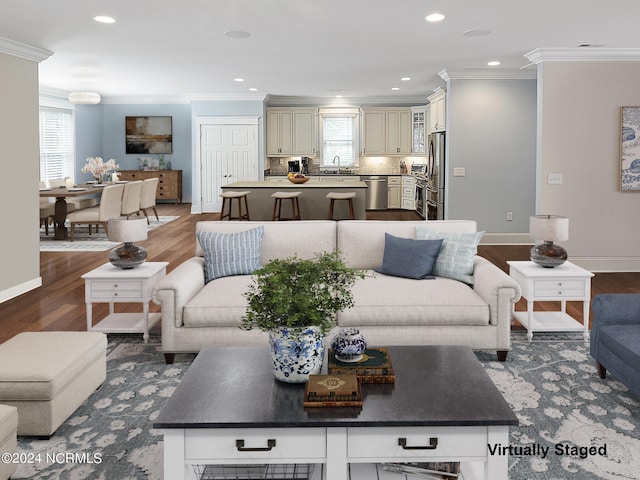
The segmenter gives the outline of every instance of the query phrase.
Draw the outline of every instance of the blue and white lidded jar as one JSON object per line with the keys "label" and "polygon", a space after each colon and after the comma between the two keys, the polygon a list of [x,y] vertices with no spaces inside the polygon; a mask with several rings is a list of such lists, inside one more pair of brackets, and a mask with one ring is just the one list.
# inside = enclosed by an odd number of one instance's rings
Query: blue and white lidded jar
{"label": "blue and white lidded jar", "polygon": [[331,347],[337,360],[350,363],[360,361],[367,347],[366,341],[363,335],[355,328],[342,328],[334,338],[331,343]]}

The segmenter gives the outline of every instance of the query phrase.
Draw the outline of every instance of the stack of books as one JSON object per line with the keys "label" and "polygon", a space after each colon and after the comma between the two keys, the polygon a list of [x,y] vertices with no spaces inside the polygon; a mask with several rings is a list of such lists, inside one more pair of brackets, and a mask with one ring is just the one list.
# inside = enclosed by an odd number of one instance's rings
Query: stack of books
{"label": "stack of books", "polygon": [[330,374],[328,375],[310,375],[309,379],[305,386],[304,407],[362,407],[362,396],[360,383],[356,374]]}
{"label": "stack of books", "polygon": [[331,374],[353,374],[357,375],[361,383],[395,383],[395,375],[388,352],[386,348],[367,348],[363,354],[362,359],[356,362],[343,362],[335,358],[332,350],[329,350],[328,359],[328,372]]}

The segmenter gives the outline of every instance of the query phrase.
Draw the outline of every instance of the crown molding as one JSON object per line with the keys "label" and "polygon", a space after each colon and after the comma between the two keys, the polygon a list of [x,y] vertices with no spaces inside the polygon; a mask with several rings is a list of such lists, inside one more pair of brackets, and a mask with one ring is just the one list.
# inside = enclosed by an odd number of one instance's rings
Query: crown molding
{"label": "crown molding", "polygon": [[536,79],[536,72],[527,70],[497,69],[468,69],[445,69],[437,74],[446,82],[450,80],[525,80]]}
{"label": "crown molding", "polygon": [[529,52],[524,55],[531,63],[538,64],[546,61],[549,62],[615,62],[640,61],[640,48],[628,48],[577,47],[573,48],[539,48]]}
{"label": "crown molding", "polygon": [[345,97],[341,98],[329,97],[299,96],[290,96],[268,95],[265,100],[266,105],[270,107],[285,106],[310,106],[333,107],[357,107],[364,106],[368,107],[399,106],[404,106],[421,105],[425,103],[427,96],[399,96],[395,95],[375,97]]}
{"label": "crown molding", "polygon": [[38,63],[47,59],[54,53],[51,51],[31,46],[18,42],[9,39],[4,37],[0,37],[0,53],[3,53]]}

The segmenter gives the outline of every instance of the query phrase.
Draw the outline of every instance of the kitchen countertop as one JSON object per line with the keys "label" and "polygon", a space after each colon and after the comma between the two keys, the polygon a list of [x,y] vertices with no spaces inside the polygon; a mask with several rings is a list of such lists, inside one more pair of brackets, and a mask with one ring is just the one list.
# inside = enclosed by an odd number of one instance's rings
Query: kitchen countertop
{"label": "kitchen countertop", "polygon": [[225,185],[221,188],[226,188],[241,189],[245,188],[250,189],[260,188],[279,189],[321,188],[325,189],[329,188],[334,189],[338,188],[341,189],[367,188],[366,183],[359,181],[353,181],[345,182],[338,180],[334,182],[328,181],[324,181],[320,182],[311,179],[304,184],[297,184],[290,182],[249,181],[243,181]]}

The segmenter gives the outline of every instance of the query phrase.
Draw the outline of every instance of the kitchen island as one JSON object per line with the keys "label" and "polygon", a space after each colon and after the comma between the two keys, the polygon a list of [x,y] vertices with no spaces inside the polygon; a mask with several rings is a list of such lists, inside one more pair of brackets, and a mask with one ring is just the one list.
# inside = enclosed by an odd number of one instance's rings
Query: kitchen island
{"label": "kitchen island", "polygon": [[[325,197],[330,192],[355,192],[356,196],[353,200],[355,219],[366,220],[365,200],[367,185],[360,181],[322,181],[310,180],[303,184],[295,184],[291,182],[246,181],[227,184],[222,187],[223,192],[238,191],[250,191],[248,198],[250,220],[267,221],[272,219],[274,200],[270,195],[279,191],[289,192],[298,191],[302,192],[299,198],[301,216],[302,220],[327,220],[330,200]],[[348,201],[336,201],[334,208],[334,219],[349,219]],[[282,212],[283,217],[291,217],[290,201],[283,201]]]}

